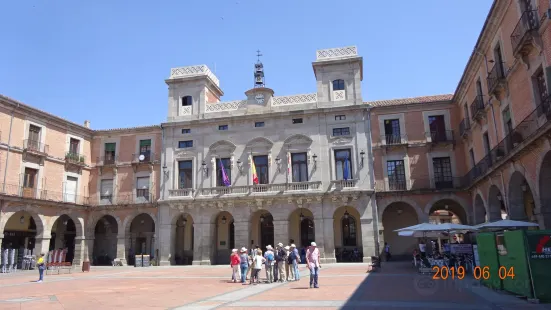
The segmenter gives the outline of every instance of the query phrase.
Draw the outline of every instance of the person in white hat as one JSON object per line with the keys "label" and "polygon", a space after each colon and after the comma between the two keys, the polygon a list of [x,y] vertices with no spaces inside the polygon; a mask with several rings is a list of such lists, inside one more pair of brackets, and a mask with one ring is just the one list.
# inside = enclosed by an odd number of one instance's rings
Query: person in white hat
{"label": "person in white hat", "polygon": [[290,249],[289,255],[290,267],[291,274],[293,279],[296,281],[300,280],[300,275],[298,265],[300,262],[300,257],[298,251],[295,244],[291,244]]}
{"label": "person in white hat", "polygon": [[275,257],[272,246],[268,245],[264,254],[266,270],[266,276],[268,283],[273,283],[274,281],[273,266],[274,268]]}
{"label": "person in white hat", "polygon": [[310,288],[314,287],[315,288],[319,288],[318,278],[319,274],[319,269],[321,268],[320,259],[320,253],[315,242],[311,242],[311,245],[306,254],[306,259],[307,265],[310,271]]}

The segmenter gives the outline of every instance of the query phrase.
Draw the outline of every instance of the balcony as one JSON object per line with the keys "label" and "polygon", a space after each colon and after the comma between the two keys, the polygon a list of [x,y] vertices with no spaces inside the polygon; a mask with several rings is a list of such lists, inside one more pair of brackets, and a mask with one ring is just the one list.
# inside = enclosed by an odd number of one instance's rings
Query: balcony
{"label": "balcony", "polygon": [[133,154],[132,159],[132,163],[143,164],[149,164],[155,162],[156,160],[155,154],[151,152],[143,152],[141,153]]}
{"label": "balcony", "polygon": [[471,129],[470,124],[470,120],[467,118],[465,118],[460,122],[459,127],[459,131],[462,138],[467,138],[470,130]]}
{"label": "balcony", "polygon": [[426,191],[430,192],[448,190],[456,190],[461,189],[462,183],[461,184],[462,178],[450,176],[435,176],[431,177],[422,177],[413,179],[395,180],[397,179],[380,180],[376,181],[376,191],[379,192],[412,191]]}
{"label": "balcony", "polygon": [[483,158],[465,175],[462,181],[467,187],[473,185],[479,178],[484,176],[494,168],[512,157],[517,156],[524,146],[532,142],[538,135],[550,129],[551,113],[551,96],[548,96],[544,101],[523,120],[505,137]]}
{"label": "balcony", "polygon": [[196,191],[190,188],[169,190],[169,197],[181,199],[184,198],[194,198],[195,195],[200,196],[215,196],[230,195],[234,196],[261,195],[273,195],[285,193],[290,193],[304,191],[316,191],[321,189],[322,181],[308,181],[306,182],[278,183],[279,184],[262,184],[242,186],[214,187],[200,189]]}
{"label": "balcony", "polygon": [[500,99],[500,94],[505,90],[506,82],[506,75],[507,73],[505,69],[505,63],[500,62],[496,62],[488,74],[487,80],[488,88],[488,93],[494,96],[498,99]]}
{"label": "balcony", "polygon": [[100,168],[100,174],[102,174],[104,169],[107,168],[113,168],[118,164],[119,160],[118,156],[108,155],[97,157],[96,166]]}
{"label": "balcony", "polygon": [[5,184],[0,183],[0,194],[8,196],[24,198],[29,199],[34,199],[48,201],[52,202],[67,203],[75,204],[80,205],[88,205],[89,201],[88,197],[78,195],[61,191],[43,190],[39,190],[36,188],[27,187],[13,184]]}
{"label": "balcony", "polygon": [[486,117],[484,100],[482,95],[477,95],[473,101],[470,106],[470,112],[473,119],[474,120],[480,120]]}
{"label": "balcony", "polygon": [[520,58],[526,65],[528,62],[525,58],[529,55],[534,48],[541,48],[541,39],[538,31],[540,26],[538,18],[538,13],[536,9],[524,12],[510,36],[514,58]]}
{"label": "balcony", "polygon": [[455,145],[455,140],[454,131],[452,130],[445,130],[441,131],[433,131],[427,132],[425,133],[426,137],[427,143],[430,143],[432,145]]}
{"label": "balcony", "polygon": [[67,152],[65,156],[65,160],[66,164],[74,165],[77,166],[82,167],[86,166],[85,161],[86,163],[86,157],[83,155],[78,153],[68,152]]}
{"label": "balcony", "polygon": [[47,155],[49,151],[49,145],[37,141],[26,139],[23,144],[23,151],[34,155],[41,156],[47,156]]}
{"label": "balcony", "polygon": [[403,134],[386,134],[381,136],[381,145],[386,146],[394,146],[407,145],[407,135]]}
{"label": "balcony", "polygon": [[116,205],[124,205],[143,204],[154,203],[154,197],[152,193],[151,194],[149,189],[136,189],[135,193],[118,194],[116,198]]}
{"label": "balcony", "polygon": [[331,181],[331,190],[344,190],[357,188],[358,179],[351,179],[349,180],[335,180]]}

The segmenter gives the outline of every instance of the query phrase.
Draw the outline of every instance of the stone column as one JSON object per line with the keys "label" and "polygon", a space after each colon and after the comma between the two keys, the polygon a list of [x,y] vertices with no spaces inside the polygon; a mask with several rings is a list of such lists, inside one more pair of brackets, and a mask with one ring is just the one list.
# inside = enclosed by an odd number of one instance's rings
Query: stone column
{"label": "stone column", "polygon": [[126,246],[126,239],[124,235],[118,235],[117,238],[117,252],[116,256],[120,259],[124,267],[125,266],[127,265]]}
{"label": "stone column", "polygon": [[93,252],[95,239],[94,237],[84,239],[83,262],[89,261],[92,265],[93,261]]}
{"label": "stone column", "polygon": [[212,245],[211,246],[212,238],[211,233],[213,224],[209,223],[197,223],[193,225],[195,230],[194,235],[194,239],[193,260],[192,265],[211,265],[211,260],[210,262]]}
{"label": "stone column", "polygon": [[373,219],[361,218],[360,221],[361,225],[362,239],[363,261],[365,263],[371,263],[372,259],[370,258],[373,256],[378,256],[378,253],[376,252],[375,237],[375,233],[373,227]]}
{"label": "stone column", "polygon": [[39,257],[42,253],[46,254],[48,253],[51,236],[45,236],[43,237],[36,237],[35,240],[35,247],[34,252],[37,257]]}
{"label": "stone column", "polygon": [[275,220],[273,221],[274,229],[274,242],[275,244],[282,243],[285,245],[287,245],[289,241],[289,221],[287,220]]}
{"label": "stone column", "polygon": [[172,230],[175,229],[174,225],[166,224],[162,224],[159,228],[159,242],[160,246],[159,251],[159,256],[160,266],[170,266],[173,258],[172,255],[172,249],[173,249],[172,245],[174,241],[172,239]]}
{"label": "stone column", "polygon": [[250,225],[249,221],[234,221],[234,230],[235,242],[235,246],[238,250],[242,247],[248,247],[248,246],[250,242]]}
{"label": "stone column", "polygon": [[[334,229],[333,225],[334,219],[332,218],[320,218],[314,220],[315,223],[316,239],[321,241],[323,245],[323,252],[322,252],[324,256],[320,259],[321,263],[336,263],[335,252],[334,233]],[[318,227],[322,234],[321,236],[318,236]],[[318,247],[321,244],[317,243]]]}
{"label": "stone column", "polygon": [[85,246],[85,242],[84,244],[85,238],[83,237],[75,237],[75,241],[74,256],[72,264],[72,267],[75,268],[81,267],[84,258]]}

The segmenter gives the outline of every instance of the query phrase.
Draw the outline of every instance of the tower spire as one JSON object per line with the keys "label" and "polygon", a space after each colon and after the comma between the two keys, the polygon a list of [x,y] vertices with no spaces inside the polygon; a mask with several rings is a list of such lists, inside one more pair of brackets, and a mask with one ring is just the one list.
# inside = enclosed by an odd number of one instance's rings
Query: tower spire
{"label": "tower spire", "polygon": [[260,61],[260,57],[263,56],[260,51],[261,50],[257,50],[257,62],[255,65],[254,77],[255,79],[254,87],[265,87],[264,71],[262,62]]}

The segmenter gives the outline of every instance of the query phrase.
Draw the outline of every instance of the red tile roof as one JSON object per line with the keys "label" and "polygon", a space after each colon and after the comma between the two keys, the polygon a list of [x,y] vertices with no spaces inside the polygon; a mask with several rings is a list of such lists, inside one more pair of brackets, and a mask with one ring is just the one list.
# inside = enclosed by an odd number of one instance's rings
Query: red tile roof
{"label": "red tile roof", "polygon": [[393,106],[424,103],[429,103],[444,102],[451,101],[453,97],[453,94],[444,94],[442,95],[424,96],[420,97],[406,98],[396,99],[382,100],[366,102],[365,103],[370,105],[373,107],[380,107]]}

